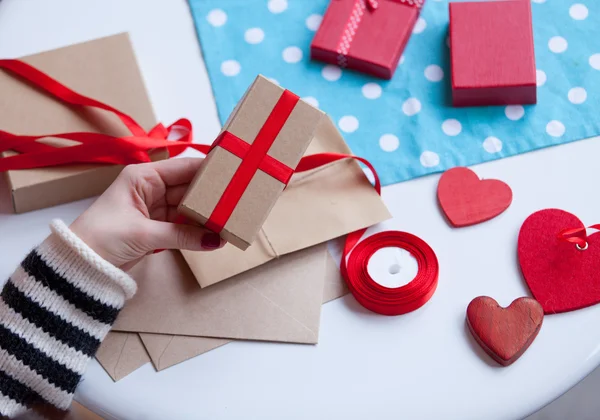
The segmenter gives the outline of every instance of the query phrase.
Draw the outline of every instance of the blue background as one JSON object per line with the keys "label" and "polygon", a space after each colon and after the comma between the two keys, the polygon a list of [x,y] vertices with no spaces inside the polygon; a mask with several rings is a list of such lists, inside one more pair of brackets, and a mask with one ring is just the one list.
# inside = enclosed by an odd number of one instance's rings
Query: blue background
{"label": "blue background", "polygon": [[[516,120],[507,118],[505,107],[451,108],[450,103],[449,76],[449,50],[446,43],[448,24],[448,0],[427,0],[421,15],[420,32],[413,33],[394,78],[389,82],[348,70],[336,81],[326,80],[322,74],[325,64],[310,61],[310,43],[315,33],[306,22],[310,15],[324,15],[329,0],[189,0],[192,9],[221,120],[225,120],[258,72],[276,80],[284,87],[303,97],[316,98],[320,108],[329,114],[337,125],[344,116],[354,116],[358,122],[358,128],[351,132],[341,131],[353,152],[370,160],[375,166],[384,185],[398,182],[459,165],[466,166],[600,134],[600,2],[596,0],[532,0],[532,6],[537,69],[545,74],[546,82],[538,87],[538,104],[524,107],[524,115]],[[432,82],[425,77],[425,69],[431,65],[441,66],[444,74],[442,81]],[[583,87],[588,94],[584,103],[574,104],[569,99],[569,91],[575,87]],[[368,83],[375,83],[382,88],[381,96],[375,99],[364,97],[362,87]],[[403,103],[410,98],[419,99],[421,110],[412,116],[403,113]],[[459,134],[450,137],[441,126],[448,119],[458,120],[462,128]],[[564,38],[569,45],[563,53],[552,52],[549,46],[550,39],[557,36]],[[245,32],[251,28],[260,28],[264,34],[262,42],[254,44],[245,41]],[[300,61],[291,63],[284,60],[283,51],[289,47],[297,47],[303,52]],[[575,3],[584,4],[589,13],[585,19],[571,17],[570,9]],[[559,121],[565,127],[564,134],[552,136],[546,131],[549,121]],[[233,60],[239,64],[239,72],[223,72],[223,63]],[[484,142],[489,136],[501,140],[489,143],[497,147],[484,147]],[[389,133],[398,139],[398,148],[390,138]]]}

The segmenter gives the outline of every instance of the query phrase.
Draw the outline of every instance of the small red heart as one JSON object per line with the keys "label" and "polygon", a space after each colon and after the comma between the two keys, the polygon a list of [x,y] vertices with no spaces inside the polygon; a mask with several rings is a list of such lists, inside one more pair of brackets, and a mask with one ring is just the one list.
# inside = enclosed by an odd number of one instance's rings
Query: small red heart
{"label": "small red heart", "polygon": [[565,312],[584,308],[600,302],[600,236],[597,232],[587,237],[588,248],[584,250],[579,250],[575,244],[559,239],[558,235],[565,229],[585,228],[583,224],[575,215],[559,209],[545,209],[532,214],[526,219],[521,228],[518,240],[518,255],[522,273],[534,297],[540,302],[546,314]]}
{"label": "small red heart", "polygon": [[504,366],[510,365],[522,355],[532,343],[541,328],[544,314],[541,305],[534,299],[525,297],[519,298],[514,301],[506,308],[501,307],[494,299],[486,296],[481,296],[472,300],[467,309],[467,323],[471,332],[478,343],[495,361]]}
{"label": "small red heart", "polygon": [[463,227],[487,221],[499,215],[509,207],[512,201],[512,190],[507,184],[501,181],[492,179],[481,180],[473,171],[464,167],[456,167],[445,172],[439,180],[437,194],[439,202],[450,223],[455,227]]}

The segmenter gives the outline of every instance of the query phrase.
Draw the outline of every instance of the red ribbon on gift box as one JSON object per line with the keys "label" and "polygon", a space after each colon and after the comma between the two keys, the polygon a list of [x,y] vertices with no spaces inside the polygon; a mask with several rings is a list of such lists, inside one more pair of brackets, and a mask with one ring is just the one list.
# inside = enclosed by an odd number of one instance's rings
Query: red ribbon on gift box
{"label": "red ribbon on gift box", "polygon": [[[302,158],[295,171],[267,155],[267,151],[299,99],[286,90],[251,146],[227,131],[222,133],[212,146],[192,144],[192,124],[184,118],[166,128],[161,123],[147,132],[130,116],[110,106],[75,92],[44,73],[19,60],[0,60],[0,68],[10,71],[63,102],[72,105],[99,108],[117,115],[130,131],[132,136],[118,137],[95,133],[66,133],[38,136],[23,136],[0,131],[0,153],[11,150],[18,151],[19,155],[0,158],[0,171],[38,168],[77,163],[129,164],[151,162],[150,153],[154,149],[167,148],[173,157],[190,147],[206,154],[214,147],[220,146],[242,159],[242,163],[248,161],[246,169],[242,169],[244,180],[260,169],[287,185],[293,172],[306,172],[344,159],[354,159],[367,166],[374,175],[376,193],[381,194],[381,185],[375,169],[366,159],[351,155],[332,153],[320,153]],[[399,315],[418,309],[428,301],[436,290],[438,278],[438,263],[434,251],[418,237],[402,232],[391,231],[378,233],[360,242],[366,228],[348,234],[343,251],[340,269],[348,287],[359,303],[377,313],[388,315]],[[399,288],[387,288],[376,283],[370,276],[367,269],[368,261],[377,250],[386,247],[401,247],[414,254],[420,270],[413,281]],[[77,145],[65,147],[54,147],[37,141],[49,137],[54,137],[77,141]],[[166,139],[178,128],[182,128],[187,132],[176,141]],[[228,199],[229,206],[238,204],[235,198],[239,191]],[[578,232],[565,232],[566,237],[583,235]],[[243,182],[235,190],[242,189]]]}
{"label": "red ribbon on gift box", "polygon": [[300,97],[287,90],[285,90],[276,104],[251,145],[229,132],[223,132],[212,148],[219,146],[239,157],[241,161],[232,178],[216,205],[205,225],[209,229],[217,233],[221,232],[256,172],[260,169],[279,181],[286,186],[295,170],[268,155],[268,151],[291,114]]}
{"label": "red ribbon on gift box", "polygon": [[379,1],[395,1],[404,4],[409,7],[422,8],[425,0],[354,0],[354,4],[343,31],[337,46],[336,51],[338,54],[337,60],[340,67],[345,68],[348,63],[347,57],[354,39],[364,15],[367,11],[374,12],[379,8]]}
{"label": "red ribbon on gift box", "polygon": [[[132,136],[116,137],[104,134],[84,132],[51,134],[34,136],[16,135],[0,130],[0,153],[12,150],[20,154],[16,155],[0,158],[0,172],[11,170],[39,168],[78,163],[96,163],[124,165],[151,161],[150,153],[157,149],[166,148],[171,156],[177,156],[189,147],[204,153],[208,151],[208,146],[192,144],[192,126],[190,120],[182,119],[167,127],[160,123],[147,132],[130,116],[108,105],[74,91],[33,67],[19,60],[0,60],[0,69],[4,69],[20,77],[63,102],[71,105],[98,108],[117,115],[130,132]],[[46,138],[57,138],[75,141],[80,144],[67,147],[56,147],[37,141]],[[183,131],[183,135],[178,140],[167,140],[171,134]]]}

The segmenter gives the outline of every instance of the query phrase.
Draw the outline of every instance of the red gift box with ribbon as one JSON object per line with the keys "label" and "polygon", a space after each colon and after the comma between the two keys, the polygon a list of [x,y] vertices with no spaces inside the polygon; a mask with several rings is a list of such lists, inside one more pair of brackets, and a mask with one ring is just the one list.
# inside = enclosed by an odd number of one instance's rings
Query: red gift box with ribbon
{"label": "red gift box with ribbon", "polygon": [[[101,194],[114,180],[126,164],[169,158],[169,152],[157,138],[166,138],[168,129],[157,123],[127,34],[120,34],[25,57],[22,61],[0,59],[0,171],[0,176],[6,176],[11,193],[12,207],[17,214],[65,203]],[[132,146],[132,141],[141,142],[146,140],[145,152]],[[107,103],[123,110],[126,114],[111,107]]]}
{"label": "red gift box with ribbon", "polygon": [[311,45],[311,58],[317,60],[362,72],[386,79],[391,79],[396,69],[402,53],[411,34],[425,0],[332,0]]}
{"label": "red gift box with ribbon", "polygon": [[180,213],[218,233],[230,243],[243,250],[251,245],[279,196],[286,186],[299,162],[312,140],[314,132],[324,113],[303,101],[291,92],[280,87],[262,76],[258,76],[235,109],[212,147],[179,207]]}

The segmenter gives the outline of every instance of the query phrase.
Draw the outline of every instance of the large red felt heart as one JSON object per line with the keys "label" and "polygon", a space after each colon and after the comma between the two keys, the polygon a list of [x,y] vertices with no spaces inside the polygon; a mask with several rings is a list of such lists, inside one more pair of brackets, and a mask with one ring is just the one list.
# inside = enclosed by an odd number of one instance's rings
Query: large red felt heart
{"label": "large red felt heart", "polygon": [[532,214],[526,219],[521,228],[518,241],[518,255],[522,273],[533,295],[543,307],[546,314],[557,313],[575,310],[590,306],[600,302],[600,236],[596,233],[587,237],[588,248],[584,250],[578,249],[576,245],[558,238],[559,233],[566,229],[584,228],[583,224],[575,215],[559,209],[545,209]]}
{"label": "large red felt heart", "polygon": [[526,350],[536,337],[542,325],[544,315],[542,307],[536,300],[529,298],[521,298],[514,300],[508,308],[502,308],[493,298],[481,296],[472,300],[467,309],[467,322],[470,330],[477,342],[491,357],[503,366],[508,366],[518,359]]}
{"label": "large red felt heart", "polygon": [[499,215],[509,207],[512,201],[512,191],[506,183],[498,180],[480,180],[476,174],[468,168],[456,167],[445,172],[439,180],[437,193],[439,202],[450,223],[455,227],[469,226],[489,220]]}

